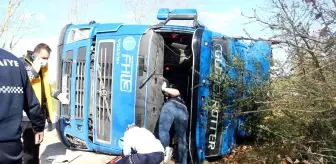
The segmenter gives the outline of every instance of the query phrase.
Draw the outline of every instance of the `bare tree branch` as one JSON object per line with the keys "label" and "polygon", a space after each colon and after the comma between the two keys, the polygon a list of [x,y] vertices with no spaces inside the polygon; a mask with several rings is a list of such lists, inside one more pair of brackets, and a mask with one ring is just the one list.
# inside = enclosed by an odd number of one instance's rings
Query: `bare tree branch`
{"label": "bare tree branch", "polygon": [[1,47],[4,48],[8,48],[9,50],[13,50],[17,44],[18,44],[25,34],[29,32],[36,23],[32,23],[33,21],[34,14],[30,14],[24,13],[19,14],[20,10],[19,9],[22,5],[23,0],[8,0],[5,16],[4,20],[0,20],[0,39]]}
{"label": "bare tree branch", "polygon": [[71,0],[71,4],[72,3],[68,12],[68,20],[73,23],[77,23],[85,21],[90,4],[95,3],[96,0]]}
{"label": "bare tree branch", "polygon": [[20,5],[22,1],[23,0],[18,0],[13,2],[12,0],[8,0],[8,4],[6,13],[4,22],[2,26],[1,25],[0,34],[0,38],[4,38],[2,39],[4,43],[3,43],[2,47],[3,49],[6,45],[7,38],[8,36],[8,32],[10,21],[18,8]]}

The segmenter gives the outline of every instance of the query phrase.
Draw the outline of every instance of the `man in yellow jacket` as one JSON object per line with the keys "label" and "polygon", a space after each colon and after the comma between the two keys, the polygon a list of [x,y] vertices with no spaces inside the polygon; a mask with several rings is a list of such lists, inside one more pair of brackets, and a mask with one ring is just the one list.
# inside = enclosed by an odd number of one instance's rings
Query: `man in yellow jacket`
{"label": "man in yellow jacket", "polygon": [[[45,119],[47,119],[49,124],[51,125],[51,118],[53,119],[55,117],[55,113],[52,111],[56,109],[55,108],[52,102],[54,98],[58,100],[63,104],[69,104],[66,94],[56,90],[52,91],[51,87],[49,83],[48,72],[48,66],[47,66],[51,51],[50,47],[44,43],[40,43],[35,47],[34,51],[28,51],[21,59],[24,63],[31,83],[35,93],[39,101],[41,106],[41,110],[43,111]],[[42,136],[35,135],[30,122],[25,113],[23,113],[22,127],[23,151],[24,149],[23,162],[25,164],[39,164],[39,151],[40,143],[35,142]]]}

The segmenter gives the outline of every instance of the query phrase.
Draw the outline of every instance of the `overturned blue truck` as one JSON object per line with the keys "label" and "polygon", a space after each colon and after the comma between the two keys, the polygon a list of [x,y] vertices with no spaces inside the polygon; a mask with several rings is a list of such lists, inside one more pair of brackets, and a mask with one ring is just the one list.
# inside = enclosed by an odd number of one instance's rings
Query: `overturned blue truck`
{"label": "overturned blue truck", "polygon": [[[158,11],[157,19],[162,23],[154,25],[130,25],[119,23],[100,24],[93,21],[87,24],[68,24],[62,30],[59,41],[57,61],[59,65],[57,75],[57,88],[69,94],[70,104],[66,105],[57,104],[57,113],[58,119],[56,127],[59,137],[63,144],[72,149],[117,155],[122,153],[120,142],[128,124],[134,123],[139,126],[144,127],[156,134],[156,127],[164,99],[161,90],[162,76],[178,87],[188,107],[190,117],[189,122],[188,142],[190,158],[190,163],[200,163],[210,157],[220,157],[229,153],[235,145],[235,136],[245,134],[239,125],[243,123],[243,118],[228,122],[225,114],[218,111],[210,111],[204,108],[205,101],[213,91],[208,85],[201,85],[206,83],[207,78],[214,69],[224,67],[225,60],[236,55],[241,56],[243,60],[253,59],[261,62],[263,72],[267,73],[270,68],[270,60],[271,48],[268,42],[259,41],[249,45],[238,40],[228,39],[222,35],[208,29],[197,20],[197,11],[193,9],[177,9],[171,10],[163,8]],[[192,26],[167,25],[171,20],[190,20],[194,22]],[[246,69],[255,70],[252,64],[246,63]],[[264,80],[268,80],[267,76]]]}

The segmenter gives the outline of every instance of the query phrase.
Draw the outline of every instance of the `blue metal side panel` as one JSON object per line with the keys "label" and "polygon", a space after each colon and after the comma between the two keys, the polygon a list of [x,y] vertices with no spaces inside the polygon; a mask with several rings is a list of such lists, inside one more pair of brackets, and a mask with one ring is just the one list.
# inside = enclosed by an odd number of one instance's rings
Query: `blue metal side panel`
{"label": "blue metal side panel", "polygon": [[[94,24],[90,24],[92,25],[87,24],[83,24],[71,25],[68,29],[68,33],[71,29],[82,28],[92,28],[91,38],[99,33],[103,33],[116,34],[118,35],[123,34],[142,34],[151,26],[147,25],[125,25],[122,23],[109,23],[101,24],[98,23]],[[68,35],[67,33],[66,37]]]}
{"label": "blue metal side panel", "polygon": [[213,32],[213,37],[218,37],[216,38],[223,37],[223,35],[222,34],[217,32]]}
{"label": "blue metal side panel", "polygon": [[[144,34],[144,32],[150,27],[147,25],[128,25],[114,24],[114,26],[117,26],[118,26],[117,30],[110,30],[107,28],[113,25],[109,24],[102,24],[98,25],[93,34],[106,33],[109,35],[140,35]],[[117,27],[113,27],[115,28]]]}
{"label": "blue metal side panel", "polygon": [[[118,144],[118,140],[123,137],[125,131],[128,124],[134,123],[135,111],[135,96],[136,86],[137,62],[138,52],[141,35],[122,35],[118,32],[114,33],[103,33],[97,35],[97,47],[99,44],[99,42],[108,39],[115,39],[115,48],[113,56],[113,72],[112,93],[113,95],[111,105],[112,103],[112,109],[111,116],[112,114],[111,139],[112,143],[99,142],[101,141],[97,140],[96,130],[94,130],[94,140],[95,144],[94,149],[100,152],[114,154],[121,154],[122,151]],[[130,46],[127,42],[133,38],[135,42],[135,46]],[[95,87],[96,89],[97,82],[96,77],[94,80]],[[99,48],[97,48],[97,54],[99,54]],[[96,112],[94,112],[94,116],[96,119]],[[96,66],[93,70],[97,71]],[[130,76],[130,78],[126,78]]]}
{"label": "blue metal side panel", "polygon": [[[137,66],[137,62],[140,39],[142,35],[131,35],[133,36],[126,35],[122,35],[122,44],[120,53],[122,54],[120,57],[120,65],[115,64],[114,70],[114,74],[123,78],[123,75],[127,74],[125,69],[130,69],[131,75],[130,73],[131,79],[127,79],[131,84],[130,89],[122,87],[125,86],[127,82],[123,81],[121,78],[120,81],[114,81],[113,92],[114,95],[118,95],[117,99],[113,99],[113,111],[112,115],[117,116],[113,120],[113,129],[118,129],[117,131],[113,131],[114,133],[112,137],[115,145],[121,151],[117,143],[118,140],[123,137],[126,129],[127,125],[135,122],[134,117],[135,119],[135,102],[136,88]],[[125,43],[127,42],[127,38],[131,38],[132,36],[135,42],[134,48],[127,48]],[[126,68],[128,63],[130,68]]]}
{"label": "blue metal side panel", "polygon": [[106,32],[114,32],[118,31],[118,30],[122,25],[122,23],[110,23],[108,24],[101,24],[97,26],[95,30],[97,33]]}
{"label": "blue metal side panel", "polygon": [[[249,48],[246,54],[247,58],[247,71],[249,71],[253,73],[252,76],[256,76],[255,74],[256,72],[255,63],[258,62],[261,64],[261,72],[263,77],[263,81],[265,81],[269,80],[269,76],[268,75],[270,68],[270,58],[271,48],[268,42],[260,41],[258,42],[252,43],[249,47]],[[249,80],[250,81],[252,77],[249,77],[248,81]]]}
{"label": "blue metal side panel", "polygon": [[[266,82],[269,80],[270,60],[269,60],[271,48],[269,44],[269,43],[263,41],[259,41],[249,45],[244,52],[246,54],[245,65],[246,72],[244,74],[245,85],[247,85],[248,90],[245,92],[247,93],[249,89],[253,85],[259,85],[254,79],[258,76],[256,67],[255,66],[255,62],[260,62],[261,66],[261,68],[262,82]],[[244,137],[246,136],[246,132],[242,129],[242,124],[243,126],[246,120],[243,116],[239,118],[238,123],[238,127],[237,132],[239,136]]]}
{"label": "blue metal side panel", "polygon": [[90,24],[92,25],[88,24],[79,24],[71,25],[68,29],[68,33],[69,31],[69,30],[77,28],[94,28],[100,24],[97,23],[95,24]]}
{"label": "blue metal side panel", "polygon": [[249,53],[254,54],[256,60],[260,62],[262,67],[261,70],[262,75],[263,77],[263,81],[268,81],[269,79],[269,73],[268,75],[270,68],[270,61],[271,47],[269,43],[264,41],[259,41],[250,45]]}
{"label": "blue metal side panel", "polygon": [[[245,70],[247,66],[248,65],[246,61],[247,61],[246,52],[247,54],[248,49],[248,45],[245,43],[241,41],[236,41],[235,44],[235,46],[240,56],[242,61],[245,62]],[[244,137],[246,136],[246,132],[242,127],[245,121],[245,118],[242,116],[238,116],[237,124],[237,128],[236,135],[240,137]],[[247,82],[246,73],[244,73],[244,82],[246,86],[247,84]],[[243,97],[246,97],[247,92],[246,90]]]}
{"label": "blue metal side panel", "polygon": [[[198,149],[198,160],[200,161],[204,161],[205,159],[205,132],[207,113],[207,109],[204,108],[205,102],[209,95],[209,89],[207,85],[200,85],[198,89],[198,97],[197,116],[198,116],[196,128],[196,145]],[[205,29],[202,37],[201,48],[200,59],[199,80],[199,84],[204,84],[203,81],[204,79],[207,84],[207,77],[211,76],[210,75],[210,71],[211,49],[211,44],[212,32]]]}

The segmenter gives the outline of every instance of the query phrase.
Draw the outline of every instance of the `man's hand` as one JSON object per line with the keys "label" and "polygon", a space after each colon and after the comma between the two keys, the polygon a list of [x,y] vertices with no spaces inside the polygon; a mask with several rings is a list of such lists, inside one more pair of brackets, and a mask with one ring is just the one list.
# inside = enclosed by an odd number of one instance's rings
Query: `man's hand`
{"label": "man's hand", "polygon": [[163,92],[164,91],[165,91],[167,87],[167,83],[165,82],[164,81],[161,88]]}
{"label": "man's hand", "polygon": [[36,145],[41,143],[43,140],[44,136],[44,132],[43,131],[41,132],[36,132],[35,135],[35,143]]}
{"label": "man's hand", "polygon": [[57,97],[58,100],[63,104],[69,104],[70,102],[70,101],[67,97],[68,94],[66,93],[60,93]]}
{"label": "man's hand", "polygon": [[33,65],[32,66],[37,73],[39,72],[42,66],[42,61],[43,63],[42,59],[39,58],[39,57],[35,57],[37,58],[33,61]]}

